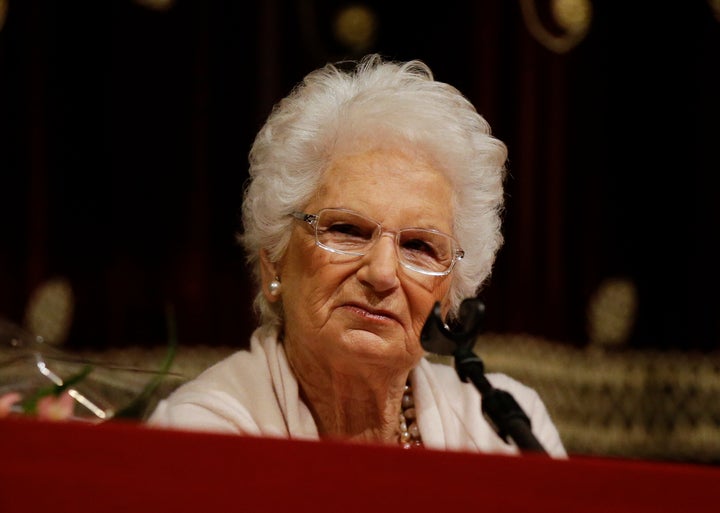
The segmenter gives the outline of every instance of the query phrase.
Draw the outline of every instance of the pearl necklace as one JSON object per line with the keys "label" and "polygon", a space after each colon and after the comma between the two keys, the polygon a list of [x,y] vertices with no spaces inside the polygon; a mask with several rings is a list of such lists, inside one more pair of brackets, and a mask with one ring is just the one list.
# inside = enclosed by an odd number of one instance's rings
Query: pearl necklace
{"label": "pearl necklace", "polygon": [[406,449],[423,447],[423,445],[416,417],[416,411],[414,407],[414,403],[411,386],[409,382],[405,385],[401,405],[401,411],[399,415],[399,443],[402,448]]}

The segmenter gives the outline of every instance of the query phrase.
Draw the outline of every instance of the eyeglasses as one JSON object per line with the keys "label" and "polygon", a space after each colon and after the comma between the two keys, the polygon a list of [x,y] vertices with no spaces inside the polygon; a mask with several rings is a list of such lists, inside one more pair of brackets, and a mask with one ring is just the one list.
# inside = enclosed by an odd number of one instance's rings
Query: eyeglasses
{"label": "eyeglasses", "polygon": [[[381,223],[350,210],[338,208],[324,208],[314,215],[296,211],[291,214],[294,218],[305,222],[313,227],[317,246],[327,251],[338,254],[359,257],[368,253],[384,233]],[[393,233],[399,262],[406,268],[426,275],[437,276],[449,275],[457,262],[464,257],[464,252],[451,236],[436,230],[417,228],[405,228]]]}

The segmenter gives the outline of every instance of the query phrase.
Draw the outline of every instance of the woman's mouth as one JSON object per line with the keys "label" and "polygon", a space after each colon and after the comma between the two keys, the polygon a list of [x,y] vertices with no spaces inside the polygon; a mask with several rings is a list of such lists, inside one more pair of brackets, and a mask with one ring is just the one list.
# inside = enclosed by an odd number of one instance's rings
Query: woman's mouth
{"label": "woman's mouth", "polygon": [[399,322],[398,317],[393,313],[386,310],[376,309],[355,304],[347,304],[342,307],[350,311],[354,314],[362,317],[365,319],[381,322],[387,322],[392,321]]}

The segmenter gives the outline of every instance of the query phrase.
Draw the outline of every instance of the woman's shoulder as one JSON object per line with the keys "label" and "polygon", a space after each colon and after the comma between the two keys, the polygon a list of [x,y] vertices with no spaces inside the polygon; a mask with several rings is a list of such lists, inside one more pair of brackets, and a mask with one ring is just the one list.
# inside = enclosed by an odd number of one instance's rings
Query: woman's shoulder
{"label": "woman's shoulder", "polygon": [[234,382],[241,381],[246,378],[256,379],[258,374],[268,367],[268,362],[275,358],[275,354],[278,350],[278,342],[276,336],[262,336],[260,332],[256,330],[251,337],[249,347],[235,351],[205,369],[187,383]]}
{"label": "woman's shoulder", "polygon": [[[550,454],[557,457],[564,457],[566,453],[559,436],[557,429],[553,423],[542,399],[534,388],[502,372],[491,372],[484,375],[495,389],[504,391],[511,395],[530,419],[533,427],[533,431]],[[479,391],[473,383],[462,381],[457,371],[452,363],[441,363],[425,360],[420,364],[420,368],[434,392],[438,396],[454,404],[464,412],[474,413],[478,411],[478,402],[481,398]]]}
{"label": "woman's shoulder", "polygon": [[159,403],[157,408],[150,418],[150,424],[195,428],[210,429],[258,434],[260,429],[254,405],[262,403],[264,409],[271,409],[274,395],[270,368],[272,364],[271,359],[277,340],[263,339],[253,334],[249,348],[236,351],[215,363],[179,387]]}

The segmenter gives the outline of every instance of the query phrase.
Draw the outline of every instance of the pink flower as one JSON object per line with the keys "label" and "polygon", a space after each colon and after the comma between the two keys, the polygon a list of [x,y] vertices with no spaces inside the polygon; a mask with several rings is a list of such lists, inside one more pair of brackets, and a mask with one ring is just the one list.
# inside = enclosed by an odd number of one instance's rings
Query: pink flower
{"label": "pink flower", "polygon": [[12,406],[16,403],[20,401],[22,397],[19,393],[15,392],[10,392],[0,396],[0,418],[9,416],[12,411]]}
{"label": "pink flower", "polygon": [[53,395],[42,397],[37,404],[37,414],[38,418],[48,420],[66,420],[72,417],[74,409],[74,400],[66,390],[61,395],[57,396]]}

